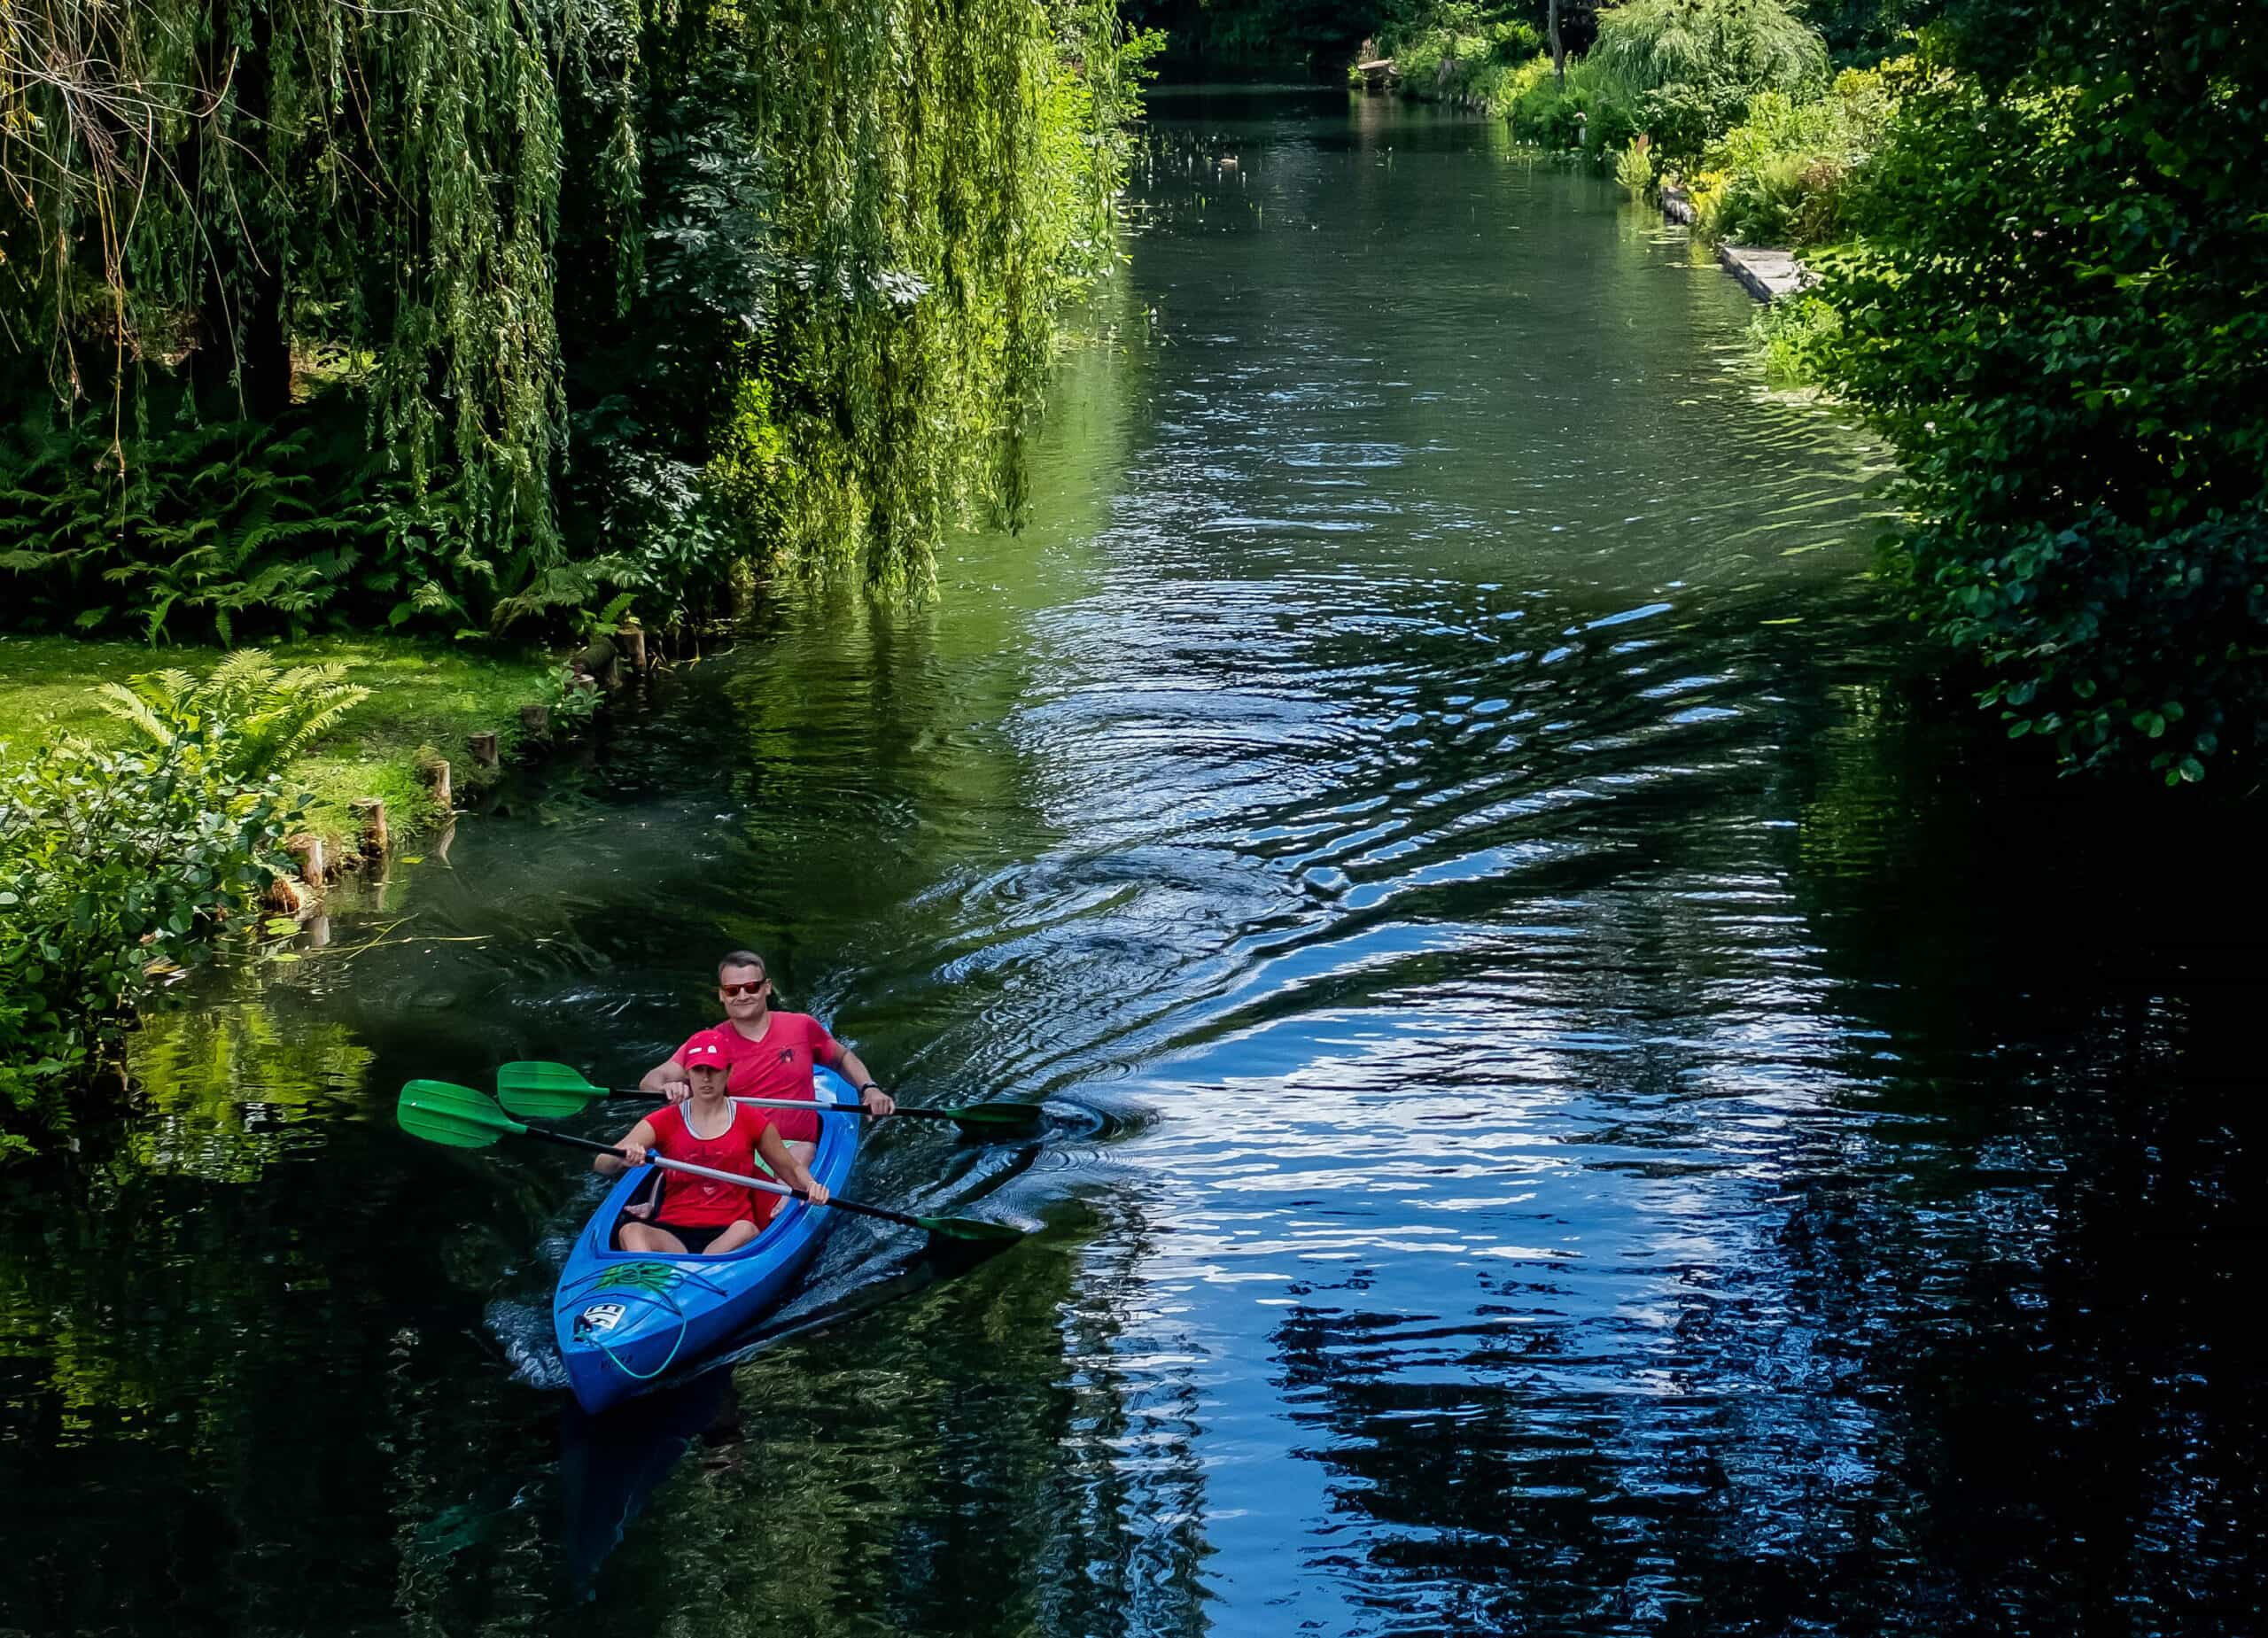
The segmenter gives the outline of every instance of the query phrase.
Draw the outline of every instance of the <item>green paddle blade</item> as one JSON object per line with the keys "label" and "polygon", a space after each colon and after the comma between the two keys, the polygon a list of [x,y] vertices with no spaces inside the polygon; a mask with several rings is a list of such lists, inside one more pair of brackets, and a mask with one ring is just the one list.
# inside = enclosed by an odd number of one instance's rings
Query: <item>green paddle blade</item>
{"label": "green paddle blade", "polygon": [[916,1222],[928,1232],[944,1238],[967,1242],[1001,1244],[1021,1240],[1028,1231],[1012,1225],[983,1220],[929,1217],[916,1217]]}
{"label": "green paddle blade", "polygon": [[528,1129],[504,1114],[488,1096],[472,1089],[443,1082],[421,1080],[406,1083],[398,1100],[397,1119],[403,1130],[423,1139],[449,1146],[482,1148],[493,1145],[502,1136],[522,1134]]}
{"label": "green paddle blade", "polygon": [[578,1114],[594,1099],[608,1096],[607,1090],[591,1084],[579,1072],[564,1064],[530,1060],[508,1063],[497,1069],[496,1081],[499,1097],[505,1107],[518,1115],[532,1118],[553,1118]]}
{"label": "green paddle blade", "polygon": [[939,1109],[935,1112],[965,1129],[1022,1132],[1032,1130],[1045,1116],[1041,1106],[1034,1104],[1003,1102]]}

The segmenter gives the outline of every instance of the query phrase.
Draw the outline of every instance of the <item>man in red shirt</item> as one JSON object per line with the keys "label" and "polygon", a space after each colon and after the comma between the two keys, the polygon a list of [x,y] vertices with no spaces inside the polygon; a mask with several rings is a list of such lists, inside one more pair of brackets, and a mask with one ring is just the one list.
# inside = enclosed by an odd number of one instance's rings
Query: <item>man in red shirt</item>
{"label": "man in red shirt", "polygon": [[[790,1151],[759,1110],[734,1104],[727,1094],[726,1045],[721,1031],[703,1031],[683,1047],[691,1094],[639,1122],[618,1144],[623,1154],[595,1156],[594,1168],[608,1176],[644,1162],[650,1153],[747,1176],[754,1171],[758,1155],[784,1184],[804,1191],[814,1207],[826,1204],[829,1192]],[[723,1255],[750,1242],[774,1214],[781,1197],[698,1176],[664,1171],[659,1206],[650,1222],[623,1221],[617,1236],[621,1250],[666,1254]]]}
{"label": "man in red shirt", "polygon": [[[764,959],[753,951],[735,951],[722,958],[718,969],[718,992],[728,1019],[713,1032],[726,1043],[729,1094],[734,1097],[788,1098],[814,1101],[813,1065],[832,1067],[859,1091],[866,1111],[879,1117],[894,1112],[895,1101],[880,1089],[857,1054],[834,1039],[821,1024],[809,1015],[770,1008],[771,988]],[[821,1117],[815,1112],[769,1111],[776,1128],[799,1162],[808,1162],[816,1150]],[[643,1075],[640,1089],[665,1096],[674,1104],[687,1096],[686,1046]]]}

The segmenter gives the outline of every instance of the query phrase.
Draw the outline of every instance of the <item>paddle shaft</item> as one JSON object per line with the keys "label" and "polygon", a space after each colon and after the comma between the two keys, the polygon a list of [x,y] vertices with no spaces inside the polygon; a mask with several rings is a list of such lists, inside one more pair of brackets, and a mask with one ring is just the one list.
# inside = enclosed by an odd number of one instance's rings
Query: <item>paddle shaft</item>
{"label": "paddle shaft", "polygon": [[[824,1114],[864,1115],[877,1119],[889,1117],[873,1116],[861,1104],[821,1103],[815,1100],[734,1097],[733,1102],[752,1107],[788,1111],[804,1110]],[[959,1112],[901,1105],[893,1109],[892,1114],[951,1121],[959,1118]],[[608,1097],[651,1098],[657,1094],[641,1088],[609,1089]]]}
{"label": "paddle shaft", "polygon": [[[680,1172],[781,1196],[808,1200],[808,1196],[802,1191],[778,1183],[721,1171],[649,1153],[649,1162],[666,1170]],[[530,1125],[524,1130],[526,1136],[593,1153],[609,1154],[626,1161],[629,1157],[620,1149],[610,1145]],[[928,1227],[918,1219],[904,1213],[830,1196],[827,1206],[918,1229]]]}

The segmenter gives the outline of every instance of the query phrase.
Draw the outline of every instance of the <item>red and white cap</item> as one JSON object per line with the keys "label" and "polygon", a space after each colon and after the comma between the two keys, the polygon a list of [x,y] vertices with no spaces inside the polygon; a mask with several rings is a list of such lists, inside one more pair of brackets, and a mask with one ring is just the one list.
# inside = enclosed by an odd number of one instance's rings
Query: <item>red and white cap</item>
{"label": "red and white cap", "polygon": [[687,1042],[680,1053],[680,1061],[687,1068],[704,1067],[723,1069],[729,1068],[727,1044],[720,1031],[711,1029],[697,1034]]}

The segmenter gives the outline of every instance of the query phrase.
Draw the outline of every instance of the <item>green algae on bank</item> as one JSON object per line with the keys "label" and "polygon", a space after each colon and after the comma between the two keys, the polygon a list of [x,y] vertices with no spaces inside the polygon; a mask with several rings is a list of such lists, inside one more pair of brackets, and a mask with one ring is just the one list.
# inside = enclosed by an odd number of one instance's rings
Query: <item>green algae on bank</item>
{"label": "green algae on bank", "polygon": [[[372,695],[294,766],[295,776],[311,795],[310,822],[318,831],[338,832],[351,828],[347,803],[362,796],[382,799],[397,830],[422,829],[435,817],[426,780],[419,772],[420,752],[430,748],[449,761],[460,792],[479,779],[465,745],[468,735],[493,732],[505,756],[524,734],[518,708],[548,699],[558,663],[536,648],[450,648],[402,636],[327,636],[268,648],[284,665],[343,664],[349,681],[369,688]],[[82,640],[65,637],[0,635],[0,741],[30,750],[68,733],[97,742],[117,741],[126,726],[99,708],[95,691],[102,685],[172,667],[206,674],[226,652],[217,648]]]}

